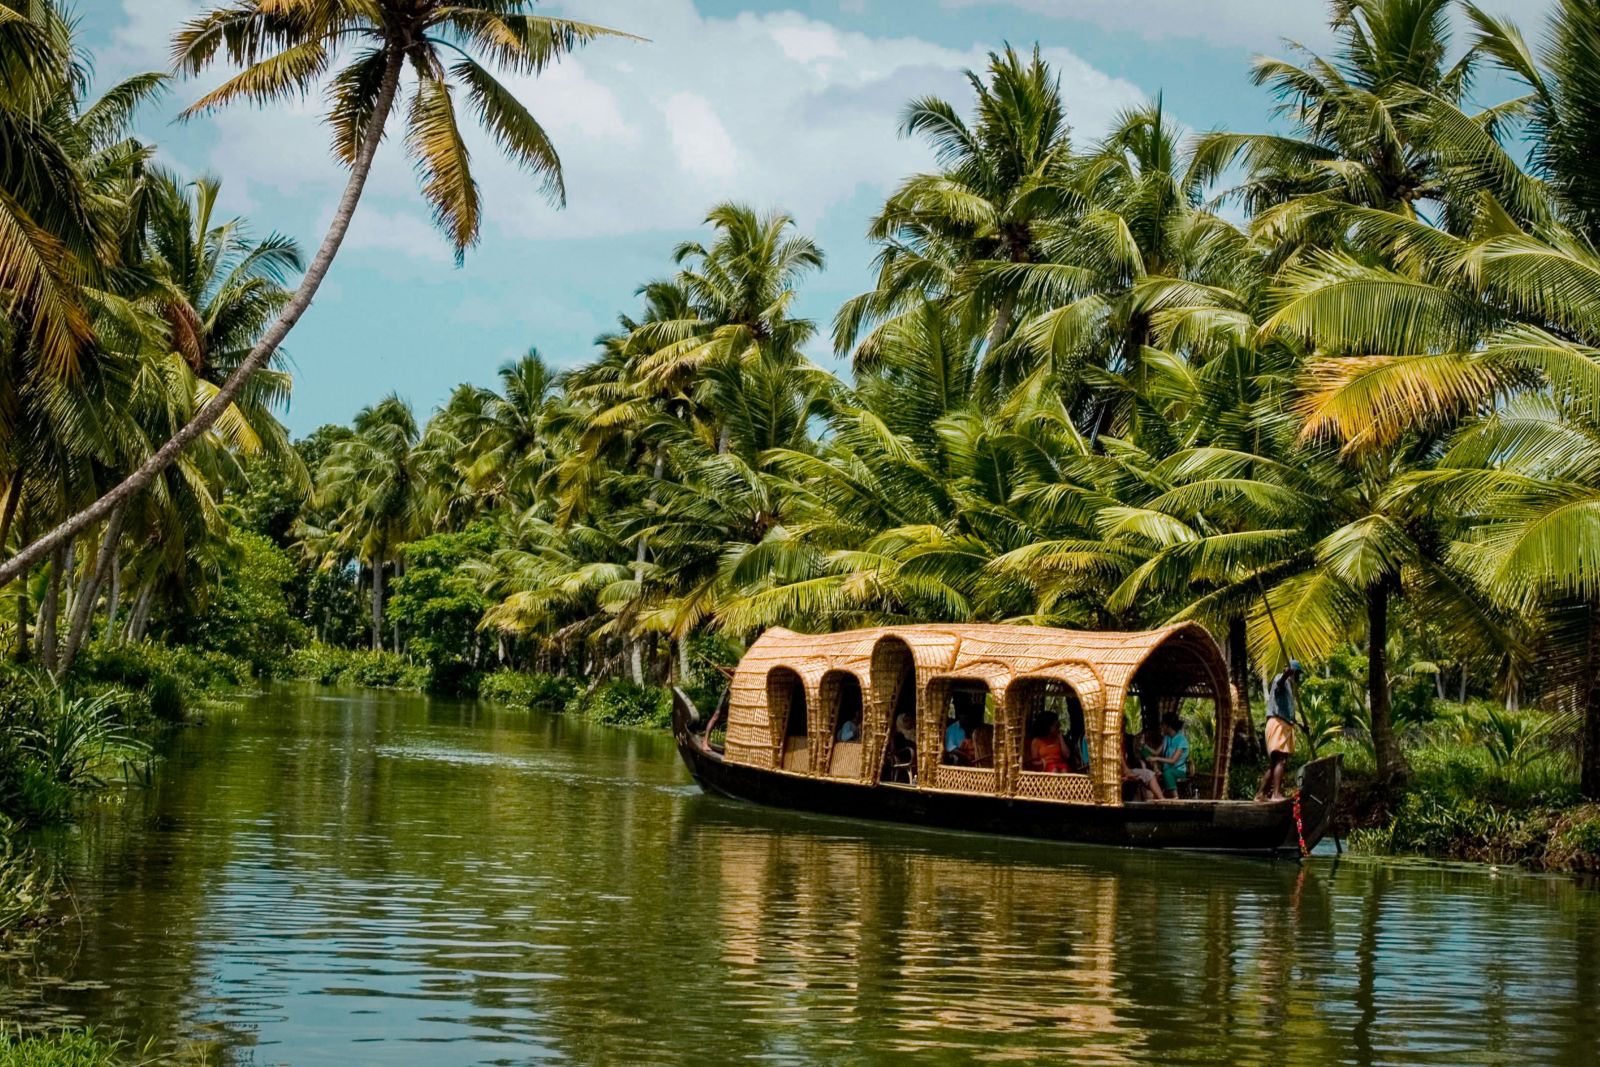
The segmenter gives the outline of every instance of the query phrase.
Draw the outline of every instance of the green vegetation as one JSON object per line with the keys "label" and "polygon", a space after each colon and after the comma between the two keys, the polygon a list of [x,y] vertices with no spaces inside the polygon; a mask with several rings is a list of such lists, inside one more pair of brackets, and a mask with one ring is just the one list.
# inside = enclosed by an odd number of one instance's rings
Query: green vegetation
{"label": "green vegetation", "polygon": [[125,1049],[121,1042],[103,1040],[91,1031],[64,1031],[56,1035],[44,1036],[0,1035],[0,1067],[112,1067],[125,1061],[121,1054]]}
{"label": "green vegetation", "polygon": [[[122,650],[151,640],[326,682],[429,687],[624,722],[660,721],[669,680],[714,701],[722,666],[762,627],[813,629],[932,620],[1005,620],[1084,628],[1136,628],[1195,618],[1224,640],[1242,698],[1293,655],[1310,666],[1304,708],[1317,741],[1345,749],[1383,821],[1362,837],[1371,846],[1466,853],[1502,819],[1521,819],[1516,856],[1586,856],[1600,774],[1600,241],[1595,190],[1600,10],[1563,0],[1536,48],[1510,23],[1451,0],[1355,0],[1333,4],[1334,52],[1256,61],[1253,77],[1279,109],[1273,132],[1182,134],[1158,100],[1124,113],[1097,142],[1074,140],[1055,76],[1037,53],[999,52],[971,80],[971,101],[912,100],[900,129],[931,147],[937,168],[901,181],[871,222],[878,278],[836,312],[830,337],[852,373],[832,375],[804,355],[819,329],[792,309],[825,254],[786,214],[719,203],[589,357],[528,355],[503,367],[494,388],[463,384],[425,420],[393,394],[291,446],[272,414],[290,382],[269,360],[323,277],[320,255],[291,292],[296,246],[212,219],[217,189],[144,168],[127,120],[162,79],[148,74],[89,102],[51,7],[0,24],[28,63],[0,94],[0,111],[39,167],[3,172],[5,210],[83,262],[58,277],[21,238],[0,255],[0,287],[15,293],[0,338],[8,401],[0,406],[0,574],[13,657],[70,677],[79,658],[111,678]],[[477,237],[480,210],[456,129],[459,99],[559,197],[560,169],[539,127],[470,55],[528,74],[604,31],[486,4],[314,4],[282,27],[250,0],[181,28],[175,54],[186,73],[205,69],[222,49],[248,69],[191,107],[283,99],[336,68],[330,125],[352,178],[323,248],[331,251],[350,219],[406,59],[421,73],[402,119],[436,220],[461,252]],[[1471,84],[1515,85],[1518,95],[1480,107]],[[158,668],[164,708],[187,674]]]}

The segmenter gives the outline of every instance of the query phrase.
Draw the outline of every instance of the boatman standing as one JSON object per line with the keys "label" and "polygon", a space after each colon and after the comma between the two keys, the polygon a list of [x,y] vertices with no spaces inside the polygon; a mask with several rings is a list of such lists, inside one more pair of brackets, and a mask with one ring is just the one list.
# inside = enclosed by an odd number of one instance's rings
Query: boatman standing
{"label": "boatman standing", "polygon": [[1294,751],[1294,733],[1296,721],[1296,692],[1302,669],[1299,661],[1291,659],[1286,669],[1279,673],[1269,685],[1267,696],[1266,745],[1270,764],[1264,774],[1255,800],[1282,800],[1282,782],[1288,762]]}

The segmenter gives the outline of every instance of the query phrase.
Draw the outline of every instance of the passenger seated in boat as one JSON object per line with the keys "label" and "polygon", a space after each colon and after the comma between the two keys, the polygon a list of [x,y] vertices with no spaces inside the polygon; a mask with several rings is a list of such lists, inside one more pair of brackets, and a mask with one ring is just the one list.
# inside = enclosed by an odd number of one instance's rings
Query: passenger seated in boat
{"label": "passenger seated in boat", "polygon": [[993,726],[987,723],[980,723],[974,727],[970,736],[973,749],[973,766],[983,768],[992,768],[994,764]]}
{"label": "passenger seated in boat", "polygon": [[888,743],[884,781],[910,783],[914,781],[916,757],[916,725],[914,711],[906,710],[896,715]]}
{"label": "passenger seated in boat", "polygon": [[840,725],[835,739],[840,742],[856,742],[860,740],[860,709],[856,708],[848,712],[847,716]]}
{"label": "passenger seated in boat", "polygon": [[1140,757],[1141,740],[1137,734],[1129,733],[1124,735],[1122,779],[1124,783],[1132,783],[1136,786],[1135,798],[1141,800],[1158,800],[1163,798],[1155,772],[1146,767]]}
{"label": "passenger seated in boat", "polygon": [[1072,770],[1061,731],[1059,717],[1055,712],[1041,712],[1035,721],[1032,730],[1033,736],[1028,745],[1026,769],[1046,773],[1064,773]]}
{"label": "passenger seated in boat", "polygon": [[1188,777],[1189,742],[1183,731],[1183,722],[1177,714],[1169,712],[1162,717],[1161,726],[1163,740],[1160,752],[1152,755],[1147,759],[1160,776],[1164,794],[1176,798],[1178,783]]}
{"label": "passenger seated in boat", "polygon": [[946,727],[944,735],[944,763],[968,766],[976,765],[977,751],[973,733],[982,723],[982,706],[980,700],[969,693],[959,692],[954,695],[955,716]]}
{"label": "passenger seated in boat", "polygon": [[1089,769],[1089,750],[1087,738],[1081,718],[1077,717],[1072,723],[1063,746],[1068,769],[1076,773],[1087,773]]}

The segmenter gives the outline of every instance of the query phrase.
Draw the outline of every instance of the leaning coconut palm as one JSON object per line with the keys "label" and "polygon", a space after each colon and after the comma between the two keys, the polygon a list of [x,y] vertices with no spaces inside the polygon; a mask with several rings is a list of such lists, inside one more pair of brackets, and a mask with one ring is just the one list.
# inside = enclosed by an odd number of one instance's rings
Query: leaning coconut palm
{"label": "leaning coconut palm", "polygon": [[[409,65],[416,78],[405,113],[406,143],[434,217],[460,256],[478,240],[481,205],[456,107],[459,93],[505,154],[543,181],[546,192],[558,203],[565,199],[560,161],[552,142],[531,114],[472,53],[513,74],[535,74],[582,44],[615,31],[584,23],[529,14],[527,0],[465,0],[447,5],[403,0],[241,0],[203,13],[180,30],[173,44],[174,65],[188,74],[199,74],[221,55],[245,69],[189,106],[185,115],[201,114],[240,100],[266,105],[305,95],[327,80],[334,151],[351,173],[323,240],[292,297],[218,391],[190,420],[119,484],[0,567],[2,586],[85,527],[101,520],[148,483],[225,412],[258,369],[264,366],[309,306],[345,236],[401,90],[401,70]],[[349,63],[328,77],[337,57],[353,48]]]}

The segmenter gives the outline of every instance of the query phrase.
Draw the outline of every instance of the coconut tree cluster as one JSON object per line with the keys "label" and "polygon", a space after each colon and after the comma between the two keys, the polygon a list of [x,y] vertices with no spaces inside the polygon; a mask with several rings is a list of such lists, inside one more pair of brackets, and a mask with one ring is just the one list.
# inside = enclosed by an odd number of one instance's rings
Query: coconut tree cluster
{"label": "coconut tree cluster", "polygon": [[568,52],[609,30],[530,14],[526,3],[474,0],[447,5],[399,0],[247,0],[209,8],[175,32],[173,73],[200,76],[220,62],[234,72],[183,111],[193,117],[239,101],[270,105],[317,92],[325,93],[334,154],[350,173],[329,229],[308,263],[287,237],[254,237],[244,220],[218,216],[219,180],[176,176],[156,164],[156,149],[129,134],[137,108],[169,88],[168,72],[148,72],[91,92],[91,67],[66,8],[52,0],[0,0],[0,426],[0,588],[16,606],[9,625],[14,656],[65,673],[98,624],[108,640],[141,638],[158,603],[194,605],[232,549],[222,503],[252,460],[274,463],[293,482],[306,483],[305,470],[276,417],[288,395],[290,379],[277,365],[279,345],[308,306],[348,228],[380,141],[391,126],[400,127],[435,221],[461,255],[477,240],[482,207],[461,130],[473,119],[559,203],[564,194],[559,156],[544,130],[495,73],[536,74]]}
{"label": "coconut tree cluster", "polygon": [[[500,665],[658,681],[696,675],[708,643],[735,649],[764,626],[809,630],[927,620],[998,620],[1101,629],[1199,619],[1225,642],[1242,699],[1289,658],[1356,677],[1379,777],[1396,784],[1408,774],[1393,704],[1402,683],[1564,714],[1588,796],[1600,790],[1600,307],[1593,138],[1600,138],[1600,11],[1578,0],[1558,2],[1534,46],[1512,22],[1454,0],[1344,0],[1331,6],[1332,50],[1258,59],[1251,74],[1274,116],[1267,131],[1190,130],[1159,96],[1086,137],[1038,50],[995,52],[962,99],[908,102],[899,133],[928,145],[932,167],[897,184],[869,223],[876,279],[824,324],[797,315],[797,296],[826,260],[785,213],[719,203],[590,353],[528,354],[489,387],[463,385],[425,421],[393,395],[286,453],[269,408],[286,386],[269,361],[333,254],[387,115],[397,114],[439,225],[465,250],[480,216],[450,102],[465,100],[514,158],[551,180],[557,161],[531,118],[439,38],[529,71],[603,31],[505,12],[518,4],[250,3],[204,15],[178,38],[179,65],[197,70],[222,50],[246,71],[196,104],[275,99],[331,75],[330,124],[353,189],[296,293],[281,288],[295,254],[283,241],[222,243],[252,319],[207,329],[224,288],[207,269],[210,187],[162,186],[115,122],[155,80],[85,103],[71,63],[7,84],[4,116],[27,115],[39,163],[6,171],[0,220],[15,219],[0,272],[8,303],[3,451],[12,575],[31,567],[27,605],[72,601],[87,626],[184,556],[160,507],[203,527],[221,493],[289,498],[277,535],[317,580],[359,587],[362,643],[419,657],[452,676]],[[146,397],[187,373],[187,402],[118,404],[138,433],[84,413],[93,389]],[[145,375],[108,370],[144,336],[164,338]],[[124,253],[162,280],[136,292],[106,258]],[[396,111],[395,65],[417,66],[411,101]],[[305,623],[324,636],[334,614],[307,604]],[[808,358],[831,335],[838,368]],[[42,240],[84,262],[34,252]],[[122,560],[108,541],[151,555]],[[72,175],[69,198],[48,178]]]}

